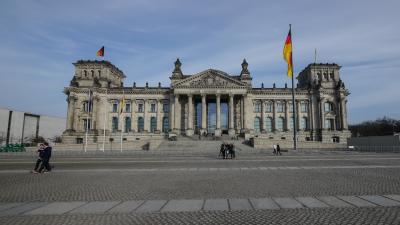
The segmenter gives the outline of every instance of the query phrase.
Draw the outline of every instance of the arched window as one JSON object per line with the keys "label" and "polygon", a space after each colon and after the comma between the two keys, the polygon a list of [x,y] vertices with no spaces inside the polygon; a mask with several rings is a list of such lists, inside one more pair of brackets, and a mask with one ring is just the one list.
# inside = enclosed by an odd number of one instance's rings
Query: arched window
{"label": "arched window", "polygon": [[151,125],[150,128],[150,132],[154,133],[157,128],[157,121],[156,117],[151,117],[150,124]]}
{"label": "arched window", "polygon": [[261,122],[259,117],[255,117],[254,122],[254,131],[257,133],[261,132],[260,131],[261,126]]}
{"label": "arched window", "polygon": [[303,130],[307,130],[308,129],[307,124],[307,118],[306,117],[302,117],[300,123],[300,129]]}
{"label": "arched window", "polygon": [[125,133],[127,133],[131,131],[131,118],[130,117],[126,117],[125,120]]}
{"label": "arched window", "polygon": [[266,128],[267,132],[272,132],[272,118],[271,117],[267,117],[266,120]]}
{"label": "arched window", "polygon": [[92,79],[94,76],[94,72],[95,71],[91,70],[91,75]]}
{"label": "arched window", "polygon": [[112,120],[112,131],[115,132],[118,130],[118,117],[113,117]]}
{"label": "arched window", "polygon": [[284,119],[283,117],[279,117],[278,119],[277,117],[276,124],[276,130],[281,131],[283,131]]}
{"label": "arched window", "polygon": [[87,77],[87,71],[86,70],[82,71],[84,72],[84,76]]}
{"label": "arched window", "polygon": [[169,130],[169,118],[167,117],[163,117],[163,121],[162,132],[167,133]]}
{"label": "arched window", "polygon": [[144,121],[143,117],[138,117],[138,122],[137,123],[138,127],[137,131],[138,129],[138,132],[143,132],[144,128]]}

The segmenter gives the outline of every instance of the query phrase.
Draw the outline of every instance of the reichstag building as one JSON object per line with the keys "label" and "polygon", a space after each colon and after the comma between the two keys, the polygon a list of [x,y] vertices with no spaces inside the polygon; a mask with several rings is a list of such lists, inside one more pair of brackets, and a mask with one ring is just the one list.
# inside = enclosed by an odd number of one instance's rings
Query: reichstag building
{"label": "reichstag building", "polygon": [[[299,142],[330,143],[345,143],[350,135],[347,122],[347,98],[349,92],[340,78],[340,66],[336,64],[309,64],[297,77],[298,84],[295,90],[295,110],[293,110],[291,87],[276,87],[274,83],[267,87],[253,87],[251,74],[248,68],[248,63],[243,59],[240,75],[232,75],[219,70],[208,69],[195,74],[184,74],[181,68],[181,61],[177,59],[170,78],[171,82],[169,87],[157,86],[137,86],[135,82],[129,86],[124,85],[125,74],[109,61],[80,60],[74,63],[75,71],[69,86],[64,89],[68,101],[67,128],[63,135],[63,143],[84,143],[87,129],[89,143],[117,140],[122,134],[126,142],[142,139],[162,139],[172,133],[181,136],[197,137],[199,134],[217,137],[221,136],[250,139],[276,140],[293,142],[293,120],[295,120]],[[296,117],[292,114],[296,111]]]}

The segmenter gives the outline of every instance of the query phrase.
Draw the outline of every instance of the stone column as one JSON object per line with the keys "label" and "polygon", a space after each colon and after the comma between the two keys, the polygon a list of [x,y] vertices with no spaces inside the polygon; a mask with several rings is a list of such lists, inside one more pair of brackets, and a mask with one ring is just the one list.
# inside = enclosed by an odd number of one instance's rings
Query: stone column
{"label": "stone column", "polygon": [[246,117],[249,117],[251,115],[249,111],[248,110],[248,109],[252,109],[252,108],[248,106],[248,98],[245,94],[243,97],[243,126],[244,130],[247,130],[249,126],[248,125],[248,118]]}
{"label": "stone column", "polygon": [[229,128],[228,132],[230,136],[231,136],[235,135],[234,124],[234,106],[233,108],[234,104],[234,95],[229,95]]}
{"label": "stone column", "polygon": [[187,136],[193,136],[194,132],[193,127],[193,96],[194,95],[190,94],[188,96],[188,116],[187,121],[188,121],[186,133]]}
{"label": "stone column", "polygon": [[79,113],[80,107],[79,108],[80,101],[78,97],[76,97],[74,101],[73,119],[73,130],[78,131],[83,131],[79,125],[79,115],[78,117]]}
{"label": "stone column", "polygon": [[201,110],[202,108],[201,123],[201,127],[200,131],[203,135],[204,132],[207,132],[207,111],[206,106],[207,108],[206,99],[206,95],[204,94],[201,95],[202,99],[202,103]]}
{"label": "stone column", "polygon": [[131,115],[131,129],[133,132],[137,132],[137,108],[136,99],[132,99],[131,102],[131,108],[132,106]]}
{"label": "stone column", "polygon": [[148,99],[144,99],[144,111],[143,115],[144,125],[144,131],[146,132],[150,132],[150,122],[149,109],[150,111],[149,101]]}
{"label": "stone column", "polygon": [[69,130],[74,130],[73,126],[74,124],[74,111],[75,101],[75,97],[71,96],[70,95],[67,99],[68,103],[67,120],[67,125],[66,129]]}
{"label": "stone column", "polygon": [[157,131],[161,132],[162,130],[162,99],[157,99],[157,109],[156,107],[157,113]]}
{"label": "stone column", "polygon": [[336,127],[336,121],[337,123],[336,118],[334,118],[333,121],[333,125],[332,130],[337,130]]}
{"label": "stone column", "polygon": [[313,97],[311,97],[306,107],[307,107],[308,113],[308,125],[307,123],[308,130],[313,130],[313,117],[314,119],[313,113],[312,98]]}
{"label": "stone column", "polygon": [[[291,124],[289,112],[290,108],[290,101],[287,101],[286,99],[285,104],[285,114],[286,130],[289,131],[290,129],[290,122]],[[293,116],[293,113],[292,114]]]}
{"label": "stone column", "polygon": [[341,116],[342,120],[342,125],[343,123],[342,128],[344,130],[348,130],[347,117],[347,110],[346,105],[347,101],[346,99],[342,99],[341,103],[342,107],[341,106],[342,114]]}
{"label": "stone column", "polygon": [[175,94],[174,99],[174,131],[177,132],[178,135],[179,133],[180,128],[179,125],[180,120],[179,115],[180,115],[179,110],[179,95]]}
{"label": "stone column", "polygon": [[244,123],[245,119],[244,121],[245,114],[244,105],[244,97],[243,95],[240,101],[241,105],[240,104],[241,110],[241,133],[244,133],[245,131],[244,126],[245,128]]}
{"label": "stone column", "polygon": [[320,128],[323,129],[325,129],[325,123],[324,108],[324,101],[322,97],[320,100],[320,118],[321,124]]}
{"label": "stone column", "polygon": [[221,131],[221,111],[220,98],[220,94],[217,94],[216,97],[216,125],[215,136],[221,136],[222,132]]}
{"label": "stone column", "polygon": [[175,125],[174,127],[175,121],[174,123],[175,119],[174,120],[175,116],[175,111],[173,95],[171,95],[170,98],[169,116],[169,122],[170,128],[168,129],[175,131]]}
{"label": "stone column", "polygon": [[92,109],[93,110],[92,115],[92,129],[98,130],[102,129],[100,125],[101,125],[101,117],[100,119],[102,109],[101,108],[101,100],[99,96],[97,96],[92,99],[94,99]]}
{"label": "stone column", "polygon": [[276,100],[272,100],[273,106],[273,119],[272,128],[273,132],[276,132],[276,118],[277,120],[276,115],[276,110],[277,104]]}
{"label": "stone column", "polygon": [[264,133],[265,133],[265,106],[266,102],[263,100],[261,100],[262,109],[261,120],[261,132]]}
{"label": "stone column", "polygon": [[301,114],[300,107],[300,101],[297,100],[296,103],[296,122],[295,120],[296,124],[296,129],[297,131],[300,130],[300,120],[301,122],[300,118]]}

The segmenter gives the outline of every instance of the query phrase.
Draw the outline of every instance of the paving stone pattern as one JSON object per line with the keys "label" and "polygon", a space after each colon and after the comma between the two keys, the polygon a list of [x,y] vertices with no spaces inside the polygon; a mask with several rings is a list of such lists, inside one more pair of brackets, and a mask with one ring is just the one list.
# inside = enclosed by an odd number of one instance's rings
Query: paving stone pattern
{"label": "paving stone pattern", "polygon": [[219,211],[263,210],[268,209],[275,210],[279,209],[314,208],[353,207],[379,207],[400,206],[400,201],[396,201],[400,195],[387,195],[393,198],[375,195],[367,195],[363,196],[328,196],[318,197],[285,197],[238,199],[191,199],[169,200],[150,200],[128,201],[122,202],[114,201],[76,202],[55,202],[51,203],[37,202],[33,202],[22,204],[4,203],[0,203],[0,216],[21,215],[50,215],[73,214],[100,214],[123,213],[175,212]]}

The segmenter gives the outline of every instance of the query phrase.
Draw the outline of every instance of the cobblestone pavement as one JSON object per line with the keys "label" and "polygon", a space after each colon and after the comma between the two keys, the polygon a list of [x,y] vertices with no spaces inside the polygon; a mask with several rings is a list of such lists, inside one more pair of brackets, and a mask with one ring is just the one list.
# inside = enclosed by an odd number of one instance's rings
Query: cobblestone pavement
{"label": "cobblestone pavement", "polygon": [[[279,157],[264,155],[247,155],[235,160],[218,160],[211,156],[161,157],[143,156],[64,156],[54,157],[55,171],[48,174],[33,175],[28,172],[35,158],[24,156],[9,156],[0,158],[0,178],[1,182],[0,203],[5,204],[24,204],[31,202],[27,207],[39,208],[57,202],[68,202],[79,206],[80,202],[86,203],[89,211],[101,206],[87,202],[96,202],[103,207],[119,204],[123,201],[157,204],[168,202],[167,207],[182,207],[181,199],[199,199],[205,206],[208,199],[219,207],[218,199],[249,200],[270,198],[277,199],[292,199],[296,197],[297,202],[308,201],[323,196],[362,196],[400,195],[400,154],[352,154],[333,152],[335,153],[289,154]],[[375,207],[335,207],[311,209],[307,208],[270,210],[258,209],[252,205],[254,210],[213,211],[181,212],[128,213],[104,214],[98,213],[62,215],[4,215],[0,217],[0,224],[158,224],[280,224],[285,223],[296,224],[399,224],[400,210],[398,206],[386,206],[375,203]],[[186,202],[191,207],[196,207],[200,202]],[[356,200],[349,197],[341,200],[347,202]]]}

